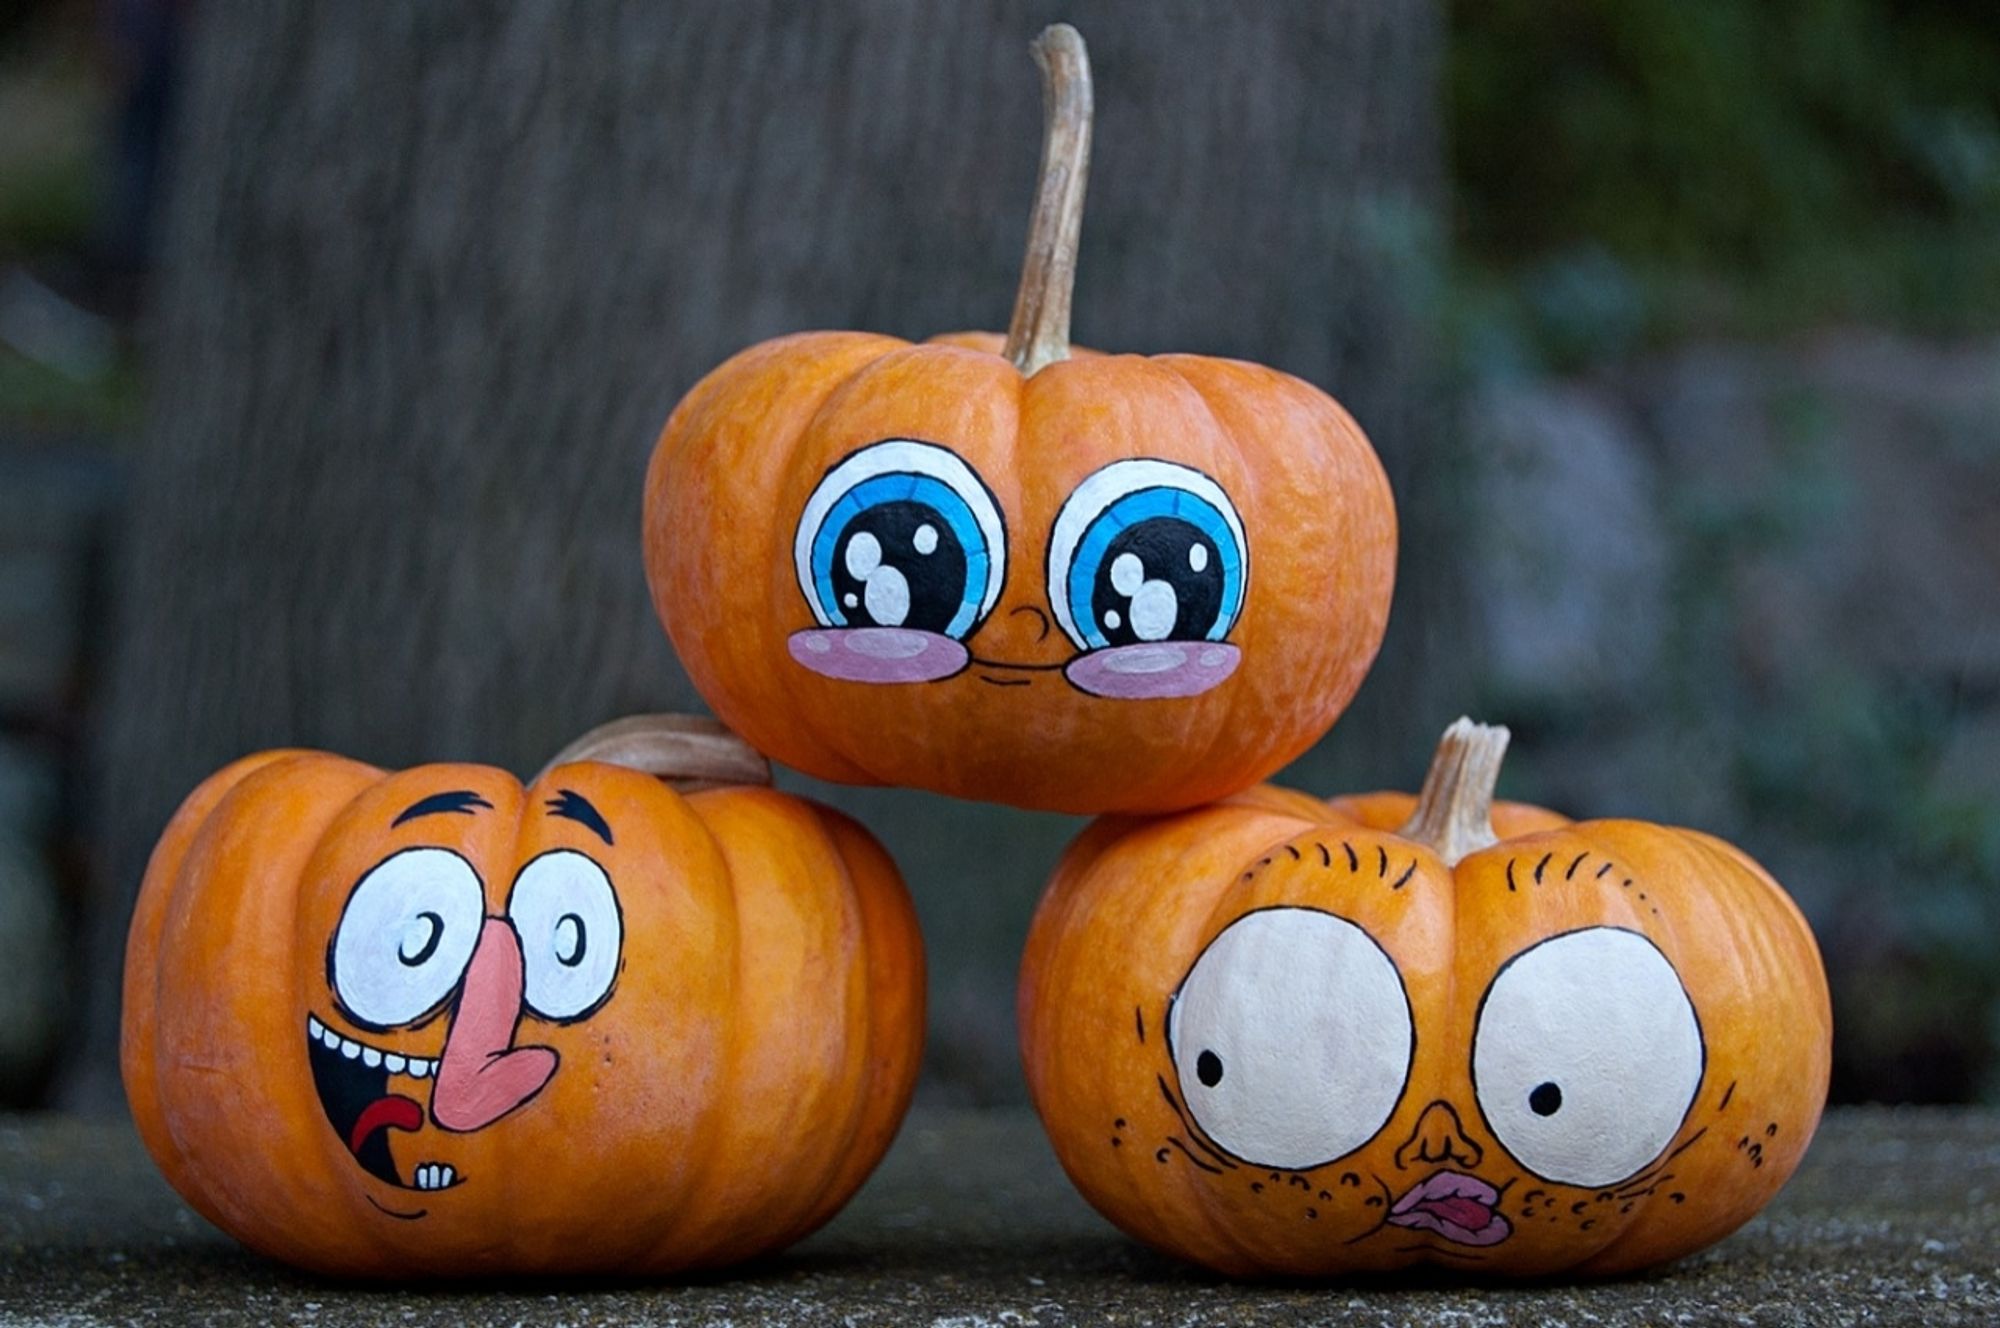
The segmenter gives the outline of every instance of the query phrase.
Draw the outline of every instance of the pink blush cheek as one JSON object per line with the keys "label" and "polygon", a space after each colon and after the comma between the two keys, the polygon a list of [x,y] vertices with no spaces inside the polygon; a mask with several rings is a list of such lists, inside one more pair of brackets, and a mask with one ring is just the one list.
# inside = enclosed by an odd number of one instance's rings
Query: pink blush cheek
{"label": "pink blush cheek", "polygon": [[1107,648],[1081,656],[1066,667],[1065,676],[1075,686],[1088,694],[1114,699],[1163,699],[1195,696],[1216,687],[1232,675],[1241,660],[1241,648],[1225,643],[1204,641],[1196,642],[1150,642]]}
{"label": "pink blush cheek", "polygon": [[858,627],[803,630],[792,635],[787,643],[793,659],[811,671],[838,680],[882,684],[926,682],[948,677],[964,669],[969,655],[963,644],[939,634],[904,628]]}

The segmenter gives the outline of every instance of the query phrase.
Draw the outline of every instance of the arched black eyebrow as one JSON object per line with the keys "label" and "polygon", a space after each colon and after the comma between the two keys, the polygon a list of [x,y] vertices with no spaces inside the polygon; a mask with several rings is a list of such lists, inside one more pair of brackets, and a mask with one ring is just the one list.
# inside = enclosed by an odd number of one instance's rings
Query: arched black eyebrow
{"label": "arched black eyebrow", "polygon": [[393,828],[413,819],[428,815],[442,813],[474,814],[475,809],[491,809],[492,804],[477,793],[469,790],[457,790],[430,795],[411,805],[392,821]]}
{"label": "arched black eyebrow", "polygon": [[560,789],[557,797],[548,800],[549,815],[572,819],[598,835],[608,846],[614,843],[611,830],[604,818],[588,800],[572,790]]}

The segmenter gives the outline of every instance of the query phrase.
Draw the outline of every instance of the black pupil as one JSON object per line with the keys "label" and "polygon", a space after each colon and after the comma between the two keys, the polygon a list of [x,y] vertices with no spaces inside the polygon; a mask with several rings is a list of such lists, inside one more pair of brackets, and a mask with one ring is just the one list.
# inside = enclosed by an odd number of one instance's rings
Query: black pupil
{"label": "black pupil", "polygon": [[[556,931],[558,938],[557,959],[565,966],[574,967],[581,963],[586,950],[586,934],[584,922],[580,915],[570,913],[562,916],[558,921]],[[573,924],[574,930],[569,954],[565,954],[562,949],[563,923]]]}
{"label": "black pupil", "polygon": [[[831,577],[837,605],[827,607],[851,626],[897,627],[942,633],[960,610],[966,593],[967,561],[965,552],[948,523],[928,504],[900,499],[870,507],[853,518],[836,539]],[[877,586],[872,606],[870,593],[871,580]]]}
{"label": "black pupil", "polygon": [[1563,1096],[1560,1088],[1555,1082],[1544,1082],[1532,1090],[1529,1096],[1529,1105],[1536,1114],[1546,1117],[1555,1114],[1562,1106]]}
{"label": "black pupil", "polygon": [[1224,1069],[1221,1060],[1213,1051],[1204,1049],[1199,1055],[1196,1064],[1197,1077],[1204,1086],[1212,1088],[1223,1079]]}
{"label": "black pupil", "polygon": [[399,949],[398,958],[406,966],[419,967],[431,958],[440,944],[443,928],[442,916],[434,912],[424,911],[417,914],[418,920],[427,922],[428,935],[414,956]]}
{"label": "black pupil", "polygon": [[[1194,525],[1179,517],[1163,516],[1144,519],[1120,532],[1107,547],[1097,571],[1092,592],[1092,611],[1107,642],[1115,647],[1149,640],[1203,640],[1217,620],[1223,597],[1223,570],[1217,545]],[[1172,626],[1166,627],[1165,614],[1171,608]]]}

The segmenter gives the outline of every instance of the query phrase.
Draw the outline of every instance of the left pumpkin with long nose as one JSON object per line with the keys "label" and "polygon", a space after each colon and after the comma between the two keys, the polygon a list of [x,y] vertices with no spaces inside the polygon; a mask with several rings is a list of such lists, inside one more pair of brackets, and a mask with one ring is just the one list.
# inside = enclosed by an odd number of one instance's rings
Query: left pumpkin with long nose
{"label": "left pumpkin with long nose", "polygon": [[913,910],[893,863],[867,832],[835,811],[771,790],[763,758],[709,721],[647,716],[588,734],[527,785],[492,767],[444,763],[390,773],[328,753],[274,750],[238,760],[195,789],[164,832],[143,882],[126,952],[122,1070],[140,1136],[169,1181],[202,1215],[259,1252],[322,1273],[369,1277],[668,1272],[733,1263],[792,1243],[834,1215],[881,1159],[907,1108],[922,1045],[925,964]]}

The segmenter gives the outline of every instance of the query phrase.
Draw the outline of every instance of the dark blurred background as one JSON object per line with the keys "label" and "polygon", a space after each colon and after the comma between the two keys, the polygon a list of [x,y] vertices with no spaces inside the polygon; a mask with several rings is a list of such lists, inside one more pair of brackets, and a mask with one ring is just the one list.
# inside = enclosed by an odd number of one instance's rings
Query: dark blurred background
{"label": "dark blurred background", "polygon": [[[1793,891],[1817,928],[1835,987],[1837,1100],[2000,1101],[2000,87],[2000,6],[1924,0],[1495,0],[1474,4],[1045,3],[326,5],[300,0],[15,0],[0,7],[0,1103],[114,1106],[117,980],[125,921],[148,848],[181,796],[228,758],[265,745],[318,745],[391,766],[449,757],[530,770],[574,732],[623,712],[697,704],[648,608],[637,542],[640,477],[660,422],[687,386],[742,344],[801,327],[859,327],[907,336],[1006,323],[1038,152],[1039,96],[1025,43],[1048,20],[1071,18],[1092,44],[1100,113],[1075,332],[1104,349],[1205,351],[1270,362],[1334,390],[1370,429],[1395,481],[1406,535],[1391,639],[1349,717],[1285,778],[1320,792],[1413,783],[1436,731],[1465,709],[1516,732],[1503,792],[1584,815],[1625,814],[1709,828],[1749,848]],[[1012,974],[1034,900],[1075,820],[783,778],[858,813],[899,856],[931,945],[933,1028],[924,1092],[941,1101],[1016,1101]]]}

